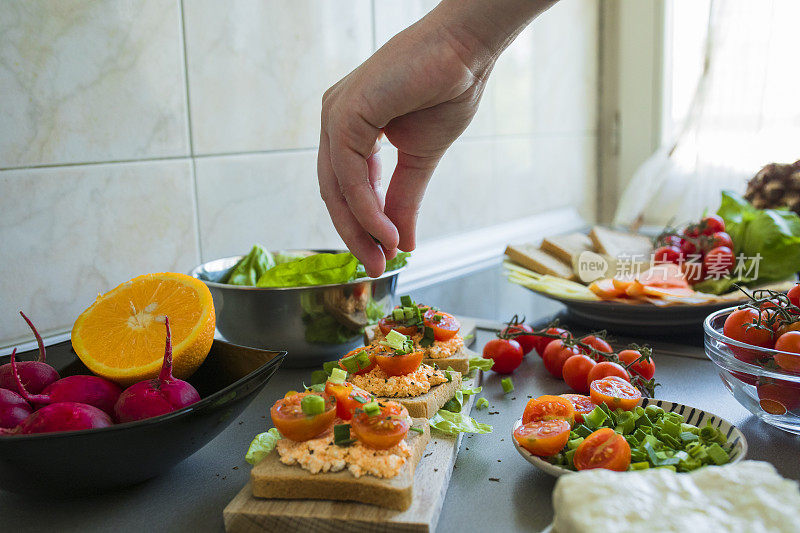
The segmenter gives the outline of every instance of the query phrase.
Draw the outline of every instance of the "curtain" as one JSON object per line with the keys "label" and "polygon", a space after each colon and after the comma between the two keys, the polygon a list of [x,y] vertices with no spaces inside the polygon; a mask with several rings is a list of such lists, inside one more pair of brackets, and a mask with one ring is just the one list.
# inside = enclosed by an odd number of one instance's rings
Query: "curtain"
{"label": "curtain", "polygon": [[[615,217],[615,223],[624,226],[676,224],[698,219],[705,210],[713,211],[718,207],[721,188],[743,193],[747,182],[761,167],[773,161],[787,163],[800,159],[800,34],[797,29],[800,18],[800,2],[793,0],[756,1],[750,0],[712,0],[704,48],[704,64],[682,128],[638,169],[623,192]],[[678,19],[670,30],[673,40],[682,38]]]}

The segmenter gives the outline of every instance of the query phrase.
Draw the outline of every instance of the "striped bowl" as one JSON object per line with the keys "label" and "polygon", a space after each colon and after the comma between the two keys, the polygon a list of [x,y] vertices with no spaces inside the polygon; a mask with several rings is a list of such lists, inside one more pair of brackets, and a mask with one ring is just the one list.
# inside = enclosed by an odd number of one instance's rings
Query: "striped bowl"
{"label": "striped bowl", "polygon": [[[644,398],[640,405],[644,407],[654,405],[663,409],[668,412],[676,412],[684,417],[685,422],[700,427],[710,424],[725,434],[729,444],[732,445],[730,463],[735,463],[744,459],[748,448],[746,438],[739,429],[725,419],[701,409],[678,403],[652,398]],[[571,474],[576,472],[551,464],[546,460],[532,454],[519,445],[512,435],[512,442],[522,457],[535,466],[546,473],[556,477],[566,474]],[[512,429],[512,434],[522,423],[519,418]]]}

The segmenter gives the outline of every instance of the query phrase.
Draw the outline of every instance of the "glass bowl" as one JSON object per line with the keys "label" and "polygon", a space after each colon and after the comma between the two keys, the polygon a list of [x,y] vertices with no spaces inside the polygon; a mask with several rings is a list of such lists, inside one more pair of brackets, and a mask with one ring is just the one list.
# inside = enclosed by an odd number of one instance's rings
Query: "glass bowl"
{"label": "glass bowl", "polygon": [[[737,307],[730,307],[711,314],[704,321],[704,341],[705,353],[716,365],[723,383],[740,404],[765,422],[791,433],[800,434],[800,374],[779,369],[767,368],[748,362],[758,358],[787,354],[781,351],[758,347],[733,340],[722,333],[725,320]],[[790,357],[800,357],[796,354],[788,354]]]}

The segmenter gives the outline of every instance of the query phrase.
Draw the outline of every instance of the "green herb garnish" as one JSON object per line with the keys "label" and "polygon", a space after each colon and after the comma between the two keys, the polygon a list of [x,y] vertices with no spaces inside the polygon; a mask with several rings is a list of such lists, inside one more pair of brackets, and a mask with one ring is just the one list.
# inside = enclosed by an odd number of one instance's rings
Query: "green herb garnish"
{"label": "green herb garnish", "polygon": [[507,394],[513,391],[514,387],[512,379],[509,377],[501,379],[501,383],[502,387],[505,394]]}
{"label": "green herb garnish", "polygon": [[321,396],[314,394],[309,394],[301,399],[301,409],[304,414],[308,416],[315,416],[323,413],[325,409],[325,401]]}

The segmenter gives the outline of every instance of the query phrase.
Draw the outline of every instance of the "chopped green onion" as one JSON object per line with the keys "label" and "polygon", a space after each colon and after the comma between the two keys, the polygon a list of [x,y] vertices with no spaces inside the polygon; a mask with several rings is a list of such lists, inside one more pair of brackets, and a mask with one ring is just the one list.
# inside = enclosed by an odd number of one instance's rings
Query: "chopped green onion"
{"label": "chopped green onion", "polygon": [[422,339],[420,341],[420,346],[424,347],[428,347],[432,345],[435,341],[435,333],[433,329],[425,325]]}
{"label": "chopped green onion", "polygon": [[501,379],[501,383],[502,387],[505,394],[507,394],[513,391],[514,387],[512,379],[509,377]]}
{"label": "chopped green onion", "polygon": [[409,353],[413,350],[413,345],[409,337],[396,331],[393,328],[387,335],[384,341],[379,342],[381,345],[389,347],[401,353]]}
{"label": "chopped green onion", "polygon": [[687,443],[699,440],[699,436],[691,432],[685,431],[680,433],[680,439],[685,443]]}
{"label": "chopped green onion", "polygon": [[347,372],[340,368],[334,368],[330,376],[329,381],[336,384],[343,384],[347,377]]}
{"label": "chopped green onion", "polygon": [[411,426],[408,430],[413,431],[421,434],[424,433],[424,429],[423,428]]}
{"label": "chopped green onion", "polygon": [[329,375],[331,375],[333,369],[335,368],[339,368],[339,363],[338,359],[333,361],[328,361],[324,363],[323,364],[323,368],[325,372]]}
{"label": "chopped green onion", "polygon": [[675,466],[671,464],[667,464],[669,465],[662,465],[655,467],[657,468],[666,469],[676,472],[677,470]]}
{"label": "chopped green onion", "polygon": [[[359,367],[357,359],[357,354],[347,356],[340,361],[342,367],[344,367],[349,374],[354,374],[359,371]],[[363,351],[358,353],[364,353]]]}
{"label": "chopped green onion", "polygon": [[352,393],[350,397],[359,403],[364,404],[368,403],[369,400],[368,400],[361,395],[352,395]]}
{"label": "chopped green onion", "polygon": [[726,464],[730,459],[728,453],[716,442],[707,447],[707,452],[708,456],[718,465]]}
{"label": "chopped green onion", "polygon": [[364,405],[363,409],[367,416],[371,417],[377,415],[381,412],[380,406],[379,406],[377,401],[373,401]]}
{"label": "chopped green onion", "polygon": [[439,314],[434,314],[432,318],[433,322],[440,322],[443,318],[443,316]]}
{"label": "chopped green onion", "polygon": [[603,410],[601,406],[597,406],[587,415],[584,416],[584,424],[590,428],[597,428],[601,427],[604,421],[608,418],[608,414]]}
{"label": "chopped green onion", "polygon": [[397,308],[399,309],[394,309],[392,312],[392,316],[395,321],[402,321],[405,319],[404,312],[402,308]]}
{"label": "chopped green onion", "polygon": [[405,295],[401,296],[400,301],[401,306],[405,307],[408,306],[413,306],[413,301],[410,296],[411,295]]}
{"label": "chopped green onion", "polygon": [[585,439],[584,437],[579,437],[575,439],[570,439],[567,443],[567,448],[570,450],[576,449]]}
{"label": "chopped green onion", "polygon": [[[573,429],[573,430],[576,434],[582,437],[587,437],[594,431],[586,425],[582,424]],[[585,418],[584,416],[584,420],[585,422]]]}
{"label": "chopped green onion", "polygon": [[415,312],[414,314],[414,309],[411,307],[404,307],[403,310],[404,316],[404,320],[409,320],[409,321],[414,318]]}
{"label": "chopped green onion", "polygon": [[315,416],[323,413],[325,409],[325,401],[321,396],[314,394],[309,394],[301,399],[301,409],[304,414],[308,416]]}
{"label": "chopped green onion", "polygon": [[328,378],[328,374],[323,370],[314,370],[311,375],[311,381],[314,385],[326,382]]}
{"label": "chopped green onion", "polygon": [[489,403],[487,399],[483,397],[477,399],[475,404],[475,408],[479,410],[487,408],[489,405]]}
{"label": "chopped green onion", "polygon": [[639,462],[631,463],[630,468],[632,470],[642,470],[649,469],[649,463],[646,461],[643,461]]}
{"label": "chopped green onion", "polygon": [[351,438],[351,426],[347,423],[342,424],[338,424],[334,425],[333,431],[334,435],[334,444],[338,446],[346,446],[352,444],[353,440],[355,440]]}
{"label": "chopped green onion", "polygon": [[[360,351],[355,355],[357,367],[358,367],[358,371],[363,370],[369,367],[372,363],[371,359],[366,351]],[[355,373],[354,371],[350,373]]]}

